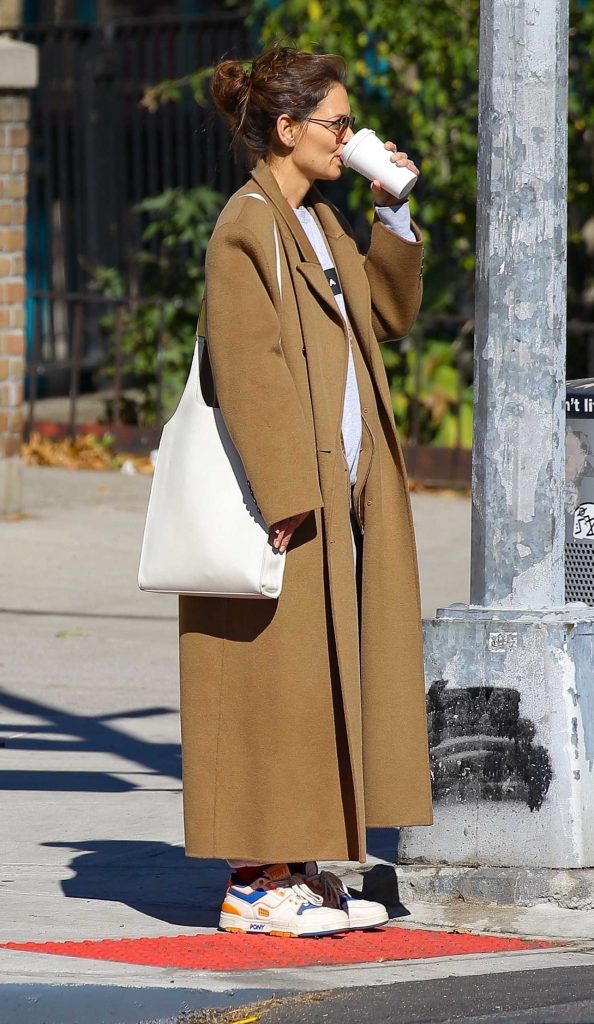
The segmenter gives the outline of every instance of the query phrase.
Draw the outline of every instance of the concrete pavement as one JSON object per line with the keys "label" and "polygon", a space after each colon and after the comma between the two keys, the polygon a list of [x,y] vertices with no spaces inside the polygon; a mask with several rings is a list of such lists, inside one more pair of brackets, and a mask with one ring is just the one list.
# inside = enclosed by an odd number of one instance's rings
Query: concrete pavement
{"label": "concrete pavement", "polygon": [[[146,477],[43,469],[25,469],[25,518],[0,524],[0,764],[2,771],[0,850],[2,905],[0,943],[213,935],[227,869],[221,862],[196,862],[183,856],[177,686],[176,599],[140,593],[136,587],[137,560],[149,483]],[[569,949],[422,959],[402,965],[303,968],[298,971],[199,971],[0,949],[4,1000],[0,1000],[0,1024],[64,1024],[147,1020],[145,990],[160,990],[152,1005],[152,1016],[171,1017],[193,993],[193,1006],[226,1005],[249,993],[255,998],[274,992],[386,983],[401,971],[398,980],[473,972],[514,971],[581,963],[594,966],[594,954],[580,942]],[[469,500],[457,495],[422,493],[412,495],[418,537],[424,614],[468,596]],[[594,934],[586,917],[567,911],[566,921],[553,912],[527,919],[479,909],[410,904],[411,919],[401,918],[390,927],[432,926],[555,936],[581,941]],[[369,837],[372,856],[392,860],[396,846],[395,832],[375,830]],[[47,986],[70,986],[67,1003]],[[348,883],[362,884],[352,865]],[[89,996],[81,1012],[81,985]]]}

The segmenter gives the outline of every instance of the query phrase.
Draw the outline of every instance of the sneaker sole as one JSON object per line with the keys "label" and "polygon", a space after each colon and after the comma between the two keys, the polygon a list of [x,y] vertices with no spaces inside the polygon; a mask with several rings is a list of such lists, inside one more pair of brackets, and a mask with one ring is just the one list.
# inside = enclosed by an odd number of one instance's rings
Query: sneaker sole
{"label": "sneaker sole", "polygon": [[320,937],[348,932],[353,929],[348,925],[344,925],[326,929],[303,932],[276,929],[259,922],[238,922],[236,915],[221,913],[218,929],[223,932],[260,935],[264,934],[279,937],[304,938]]}
{"label": "sneaker sole", "polygon": [[383,915],[373,914],[359,916],[351,923],[349,918],[349,931],[358,930],[364,930],[382,926],[389,922],[389,916],[386,911]]}

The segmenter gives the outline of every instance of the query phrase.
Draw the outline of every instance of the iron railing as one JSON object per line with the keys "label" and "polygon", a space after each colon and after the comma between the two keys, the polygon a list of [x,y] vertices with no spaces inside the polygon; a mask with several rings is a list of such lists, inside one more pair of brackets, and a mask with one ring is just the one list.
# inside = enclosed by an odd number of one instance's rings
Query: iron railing
{"label": "iron railing", "polygon": [[[157,370],[155,427],[130,430],[121,413],[131,382],[124,370],[123,324],[127,310],[150,306],[162,311],[164,300],[133,297],[133,256],[141,247],[146,220],[137,210],[139,202],[170,187],[190,188],[202,183],[228,195],[243,182],[246,172],[231,159],[227,132],[210,107],[198,105],[188,90],[179,102],[166,104],[152,114],[140,102],[147,88],[165,79],[178,79],[200,67],[207,67],[224,54],[246,57],[253,50],[243,15],[234,12],[206,16],[123,20],[94,26],[63,24],[17,28],[11,33],[40,47],[40,86],[32,93],[30,177],[27,234],[27,400],[27,433],[53,426],[56,432],[73,436],[83,427],[86,397],[101,385],[104,404],[104,426],[117,440],[133,446],[155,444],[165,414],[162,381]],[[469,479],[470,457],[458,441],[451,450],[430,458],[423,444],[421,386],[418,379],[407,430],[407,457],[414,474],[424,479],[459,482]],[[461,389],[470,383],[473,322],[466,317],[424,313],[407,344],[421,352],[426,338],[439,336],[452,341]],[[594,324],[571,319],[567,336],[580,341],[579,376],[594,376]],[[99,294],[90,287],[97,266],[112,266],[120,273],[128,297],[118,299]],[[158,369],[167,343],[162,318],[156,336]],[[111,337],[102,328],[107,313],[114,316]]]}
{"label": "iron railing", "polygon": [[[94,25],[58,24],[15,28],[11,35],[38,45],[40,62],[39,86],[31,93],[31,131],[27,234],[28,362],[35,363],[36,393],[55,394],[69,390],[74,341],[71,296],[85,294],[97,266],[114,267],[127,282],[148,220],[136,211],[140,201],[172,187],[189,188],[204,184],[228,195],[241,185],[245,173],[232,161],[227,130],[208,104],[200,106],[187,88],[179,101],[163,104],[153,113],[140,103],[147,88],[168,79],[176,80],[227,55],[243,58],[252,51],[243,13],[235,11],[192,17],[132,19]],[[82,388],[93,387],[93,373],[105,364],[107,356],[97,316],[98,304],[86,299],[77,305],[77,356]]]}
{"label": "iron railing", "polygon": [[[53,293],[39,291],[31,295],[34,337],[29,364],[30,385],[25,432],[26,437],[37,431],[54,436],[75,436],[84,430],[107,431],[113,436],[116,446],[123,444],[137,450],[155,447],[169,410],[164,400],[163,357],[171,340],[167,333],[165,309],[175,305],[193,318],[198,314],[195,306],[165,298],[110,297],[93,292]],[[410,415],[405,435],[407,464],[411,475],[428,483],[464,485],[470,481],[470,451],[462,442],[459,420],[457,436],[449,448],[437,449],[426,443],[422,423],[424,384],[420,377],[421,359],[417,358],[415,387],[410,403]],[[131,406],[130,395],[138,395],[146,383],[130,374],[124,336],[128,314],[148,309],[155,313],[157,324],[155,335],[156,373],[150,382],[155,394],[153,418],[150,425],[136,423],[122,411]],[[472,349],[474,326],[473,320],[451,314],[422,314],[412,334],[398,345],[416,351],[418,358],[424,354],[428,339],[440,338],[451,342],[460,398],[472,381]],[[63,399],[47,399],[39,395],[37,383],[43,362],[42,349],[44,336],[40,316],[51,299],[64,310],[65,324],[70,340],[69,352],[63,360],[55,363],[68,380]],[[84,366],[82,356],[84,324],[90,309],[97,323],[104,324],[110,315],[110,330],[105,334],[108,371],[103,377],[101,395],[102,411],[100,423],[85,416],[85,404],[89,397],[80,386]],[[594,377],[594,323],[569,320],[568,335],[582,343],[585,374]]]}

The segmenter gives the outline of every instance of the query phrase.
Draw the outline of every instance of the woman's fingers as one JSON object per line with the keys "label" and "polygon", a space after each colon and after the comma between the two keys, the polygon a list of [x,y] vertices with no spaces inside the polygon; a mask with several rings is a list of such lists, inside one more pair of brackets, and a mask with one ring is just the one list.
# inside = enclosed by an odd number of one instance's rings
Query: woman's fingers
{"label": "woman's fingers", "polygon": [[293,530],[290,524],[290,520],[285,520],[282,525],[275,530],[273,537],[273,547],[280,552],[284,552],[289,544]]}
{"label": "woman's fingers", "polygon": [[419,170],[413,161],[409,159],[407,153],[403,152],[395,152],[391,158],[390,157],[391,162],[395,163],[399,166],[406,167],[414,173],[418,175],[420,173]]}
{"label": "woman's fingers", "polygon": [[413,161],[408,158],[408,154],[406,152],[398,150],[395,142],[387,141],[383,147],[393,152],[390,160],[400,166],[406,167],[418,176],[420,171]]}
{"label": "woman's fingers", "polygon": [[278,522],[271,527],[271,538],[272,546],[277,550],[284,552],[288,546],[296,529],[306,518],[309,512],[305,512]]}

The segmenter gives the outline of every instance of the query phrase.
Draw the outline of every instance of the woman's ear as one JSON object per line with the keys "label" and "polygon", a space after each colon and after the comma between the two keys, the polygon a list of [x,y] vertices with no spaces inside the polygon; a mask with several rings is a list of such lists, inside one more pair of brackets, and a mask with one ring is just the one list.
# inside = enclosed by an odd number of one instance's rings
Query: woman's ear
{"label": "woman's ear", "polygon": [[292,119],[287,114],[283,114],[278,117],[276,124],[276,132],[278,140],[282,145],[289,149],[295,148],[295,140],[296,126]]}

